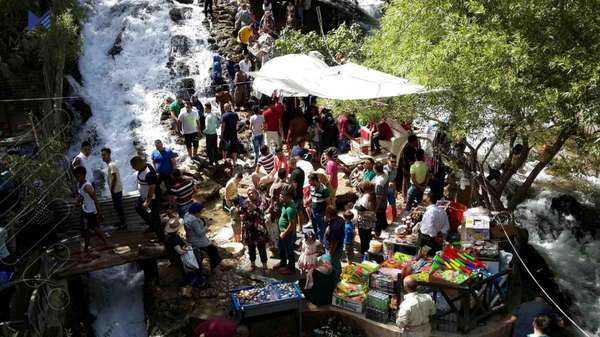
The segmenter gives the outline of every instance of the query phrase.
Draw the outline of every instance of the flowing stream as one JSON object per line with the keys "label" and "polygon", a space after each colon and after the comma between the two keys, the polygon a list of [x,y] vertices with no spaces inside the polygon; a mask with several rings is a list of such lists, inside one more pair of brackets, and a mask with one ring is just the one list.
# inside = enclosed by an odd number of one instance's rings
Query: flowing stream
{"label": "flowing stream", "polygon": [[[518,220],[528,231],[530,236],[529,241],[544,259],[555,275],[555,282],[560,288],[572,301],[573,308],[562,308],[572,313],[576,322],[584,327],[591,336],[600,336],[600,241],[589,233],[581,232],[581,227],[593,219],[583,219],[579,221],[570,215],[561,214],[551,209],[552,199],[561,194],[553,191],[542,191],[534,198],[527,200],[519,206],[517,213]],[[537,266],[528,266],[534,270]]]}
{"label": "flowing stream", "polygon": [[[90,139],[94,148],[92,156],[95,170],[105,170],[100,158],[100,149],[106,145],[112,149],[112,156],[118,165],[126,193],[137,189],[135,174],[129,165],[129,159],[141,150],[151,151],[155,139],[162,139],[167,146],[173,146],[175,140],[160,122],[159,104],[168,96],[173,97],[175,92],[183,88],[202,89],[208,82],[208,70],[211,63],[212,54],[207,48],[208,32],[202,24],[204,17],[202,9],[195,4],[185,5],[164,0],[88,0],[89,14],[87,20],[82,24],[83,50],[79,63],[82,80],[81,85],[72,85],[90,106],[93,116],[80,129],[69,152],[72,157],[79,152],[79,143]],[[126,337],[140,337],[147,336],[144,319],[143,274],[133,263],[90,273],[88,280],[90,295],[90,311],[96,318],[94,329],[97,336]],[[174,12],[181,15],[176,23],[171,18]],[[182,158],[186,154],[177,147]]]}
{"label": "flowing stream", "polygon": [[[211,64],[212,53],[208,50],[206,40],[209,35],[202,23],[204,17],[201,7],[160,0],[87,0],[86,4],[90,10],[87,20],[82,27],[83,52],[79,61],[82,82],[78,92],[90,106],[93,114],[77,134],[70,152],[71,156],[77,155],[81,141],[89,139],[94,147],[93,164],[97,170],[104,167],[100,160],[100,149],[105,146],[110,147],[120,170],[126,192],[136,190],[135,175],[129,165],[129,159],[141,149],[152,150],[154,139],[162,139],[167,146],[174,146],[174,139],[160,122],[159,106],[166,96],[172,96],[184,86],[202,90],[209,82],[208,70]],[[171,19],[174,10],[182,16],[176,23]],[[178,151],[184,160],[185,151]]]}
{"label": "flowing stream", "polygon": [[95,319],[93,325],[96,336],[117,337],[146,337],[143,289],[144,281],[144,273],[135,263],[131,263],[88,273],[89,310]]}

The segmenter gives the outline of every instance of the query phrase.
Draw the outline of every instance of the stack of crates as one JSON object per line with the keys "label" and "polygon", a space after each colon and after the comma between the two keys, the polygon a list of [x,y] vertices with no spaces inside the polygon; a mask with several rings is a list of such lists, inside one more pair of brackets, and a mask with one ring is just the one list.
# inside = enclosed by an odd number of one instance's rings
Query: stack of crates
{"label": "stack of crates", "polygon": [[389,320],[389,315],[390,295],[376,290],[370,290],[367,297],[366,304],[366,309],[365,313],[367,318],[380,322],[385,323]]}
{"label": "stack of crates", "polygon": [[[395,321],[397,313],[397,306],[399,302],[399,298],[401,290],[400,281],[396,278],[387,275],[376,273],[371,275],[370,280],[369,289],[382,293],[388,296],[388,307],[385,308],[385,314],[383,312],[375,314],[374,312],[370,313],[373,315],[387,315],[386,316],[385,320],[377,320],[381,322]],[[367,308],[368,310],[368,303]]]}

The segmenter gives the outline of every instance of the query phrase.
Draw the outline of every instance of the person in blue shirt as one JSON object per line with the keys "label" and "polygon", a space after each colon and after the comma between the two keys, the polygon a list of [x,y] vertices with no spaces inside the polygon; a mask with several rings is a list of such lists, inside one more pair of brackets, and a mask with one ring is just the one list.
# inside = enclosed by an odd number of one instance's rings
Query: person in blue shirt
{"label": "person in blue shirt", "polygon": [[541,297],[536,297],[534,300],[520,304],[512,313],[511,317],[506,322],[510,324],[514,323],[513,328],[512,337],[526,337],[533,333],[534,333],[533,325],[536,318],[540,316],[545,316],[549,318],[551,330],[557,329],[565,325],[560,316],[557,315],[553,308],[546,303]]}
{"label": "person in blue shirt", "polygon": [[351,210],[347,210],[343,213],[343,217],[345,221],[344,236],[344,249],[346,261],[349,263],[351,263],[354,257],[353,246],[355,236],[355,232],[354,225],[352,222],[354,215]]}
{"label": "person in blue shirt", "polygon": [[176,159],[177,155],[171,149],[164,147],[164,146],[161,140],[155,140],[155,145],[156,149],[152,152],[151,157],[153,165],[157,173],[158,178],[157,183],[157,195],[161,194],[160,193],[160,187],[162,183],[164,183],[167,191],[171,188],[171,177],[175,168],[177,168]]}

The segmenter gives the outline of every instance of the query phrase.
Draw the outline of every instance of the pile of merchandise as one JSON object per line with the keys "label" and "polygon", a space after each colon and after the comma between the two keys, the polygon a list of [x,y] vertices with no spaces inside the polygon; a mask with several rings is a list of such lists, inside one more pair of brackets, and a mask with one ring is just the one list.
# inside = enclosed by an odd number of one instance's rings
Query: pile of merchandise
{"label": "pile of merchandise", "polygon": [[383,323],[395,321],[402,294],[402,280],[409,275],[421,282],[461,284],[472,278],[491,276],[486,265],[470,253],[477,253],[470,248],[460,250],[451,246],[447,246],[434,257],[416,257],[400,252],[395,252],[391,257],[379,264],[369,261],[364,261],[360,264],[351,264],[344,267],[341,277],[333,296],[333,305],[357,313],[364,313],[366,318]]}
{"label": "pile of merchandise", "polygon": [[368,292],[370,275],[378,270],[379,266],[376,262],[364,261],[359,264],[349,264],[342,268],[341,280],[338,284],[334,292],[333,299],[333,305],[353,312],[360,313],[364,312],[364,305]]}
{"label": "pile of merchandise", "polygon": [[299,297],[297,286],[293,283],[272,283],[251,288],[239,290],[235,295],[241,306],[259,304],[295,298]]}

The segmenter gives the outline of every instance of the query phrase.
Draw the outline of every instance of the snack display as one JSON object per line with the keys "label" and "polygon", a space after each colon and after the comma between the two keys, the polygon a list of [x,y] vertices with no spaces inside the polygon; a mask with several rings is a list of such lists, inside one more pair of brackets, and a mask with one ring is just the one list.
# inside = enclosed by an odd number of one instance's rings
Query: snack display
{"label": "snack display", "polygon": [[267,284],[263,286],[241,290],[235,295],[239,301],[240,305],[250,305],[288,299],[298,297],[297,289],[294,283],[275,283],[271,284]]}

